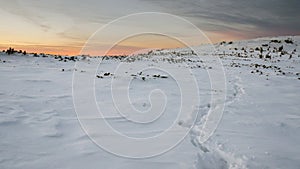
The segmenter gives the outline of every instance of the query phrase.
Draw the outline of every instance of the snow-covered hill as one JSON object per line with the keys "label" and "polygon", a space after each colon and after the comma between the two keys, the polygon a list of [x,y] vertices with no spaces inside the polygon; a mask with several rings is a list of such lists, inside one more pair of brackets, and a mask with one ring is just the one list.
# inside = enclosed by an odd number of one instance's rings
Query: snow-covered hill
{"label": "snow-covered hill", "polygon": [[[201,169],[246,168],[272,168],[296,169],[300,167],[300,89],[300,36],[263,38],[237,42],[225,42],[218,44],[193,47],[194,51],[190,49],[173,49],[152,51],[148,53],[127,57],[67,57],[44,55],[35,57],[31,54],[0,54],[0,168],[6,169],[21,168],[25,169],[44,168],[158,168],[197,168]],[[116,131],[129,137],[150,138],[165,134],[169,127],[174,125],[174,131],[159,145],[142,147],[119,144],[114,135],[96,124],[96,119],[108,122]],[[110,142],[113,150],[117,150],[138,156],[164,149],[170,143],[181,141],[178,145],[163,154],[149,158],[135,159],[121,157],[100,148],[93,138]],[[221,104],[225,105],[221,120],[212,136],[202,144],[201,140],[202,128],[209,112],[217,109]],[[195,76],[200,102],[193,105],[194,113],[187,117],[178,115],[183,96],[181,92],[186,92],[193,104],[189,75]],[[80,81],[78,88],[73,88],[77,77],[83,78],[93,76],[95,100],[103,115],[98,117],[88,116],[91,110],[88,100],[77,96],[91,92],[87,81]],[[123,100],[129,99],[131,105],[137,110],[148,113],[157,113],[150,110],[159,110],[158,118],[148,123],[136,123],[132,121],[130,111]],[[226,81],[224,90],[216,90],[211,83],[221,83],[218,78],[214,79],[207,73],[222,70],[219,65],[223,66]],[[212,96],[222,96],[226,96],[225,101],[219,100],[215,104],[211,102]],[[178,140],[180,132],[186,129],[191,129],[183,140]],[[148,114],[142,114],[142,116],[136,116],[139,120],[148,122]],[[123,91],[127,91],[129,98],[118,94]],[[166,107],[162,109],[154,107],[162,104]],[[81,125],[85,123],[92,124],[86,128]],[[118,108],[128,113],[120,114]],[[187,76],[172,76],[181,73]],[[191,74],[187,75],[183,70],[188,70]],[[185,86],[178,86],[181,81]],[[83,116],[82,111],[88,115]]]}

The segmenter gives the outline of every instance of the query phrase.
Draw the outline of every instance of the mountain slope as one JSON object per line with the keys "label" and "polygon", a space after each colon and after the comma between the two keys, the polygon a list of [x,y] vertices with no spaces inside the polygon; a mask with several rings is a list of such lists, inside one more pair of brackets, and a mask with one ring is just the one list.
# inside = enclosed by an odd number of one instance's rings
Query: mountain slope
{"label": "mountain slope", "polygon": [[[295,168],[299,168],[300,164],[300,115],[299,111],[300,81],[300,36],[292,37],[276,37],[209,45],[194,47],[195,52],[188,49],[177,49],[159,50],[126,58],[118,57],[105,57],[93,58],[78,56],[73,58],[53,56],[35,57],[30,54],[26,55],[18,54],[8,55],[4,53],[0,53],[0,74],[1,78],[0,89],[0,168],[151,168]],[[84,77],[91,76],[95,82],[95,100],[104,116],[99,117],[87,116],[83,118],[95,129],[89,132],[90,136],[107,140],[118,149],[135,154],[143,154],[158,150],[179,139],[177,131],[191,129],[186,136],[176,147],[161,155],[138,160],[120,157],[103,150],[87,136],[78,120],[74,105],[74,79],[76,75]],[[94,123],[96,119],[104,120],[110,124],[115,130],[130,137],[143,138],[149,138],[164,134],[170,126],[174,125],[176,129],[168,138],[155,148],[150,146],[138,147],[127,147],[121,144],[114,145],[116,141],[111,132],[102,130]],[[167,100],[165,107],[159,117],[150,123],[134,123],[128,120],[131,116],[130,112],[124,115],[117,111],[115,106],[119,106],[122,111],[127,111],[125,102],[128,96],[112,98],[112,83],[118,84],[114,90],[128,92],[130,103],[138,111],[151,113],[151,106],[160,105]],[[178,116],[183,89],[189,89],[189,76],[173,76],[182,72],[187,69],[197,81],[200,100],[199,104],[194,105],[195,112],[189,116]],[[223,116],[214,133],[205,143],[201,142],[202,128],[209,111],[213,110],[223,103],[211,104],[211,97],[225,94],[225,98]],[[211,81],[208,70],[212,72],[219,70],[218,61],[222,63],[226,80],[226,91],[216,90],[210,85],[219,82]],[[88,115],[91,108],[83,98],[80,102]],[[88,93],[90,89],[88,85],[82,85],[79,92]],[[145,120],[152,115],[147,115],[138,120]],[[181,82],[185,85],[180,89]],[[188,101],[193,104],[193,99]]]}

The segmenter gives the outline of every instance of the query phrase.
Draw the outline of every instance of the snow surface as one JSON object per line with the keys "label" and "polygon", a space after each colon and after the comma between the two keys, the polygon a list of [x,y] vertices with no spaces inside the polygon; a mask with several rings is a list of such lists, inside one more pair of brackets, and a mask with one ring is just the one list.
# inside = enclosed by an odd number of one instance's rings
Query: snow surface
{"label": "snow surface", "polygon": [[[53,56],[37,57],[19,54],[8,55],[4,53],[0,54],[0,169],[6,169],[61,168],[65,169],[86,168],[185,168],[213,169],[272,168],[296,169],[300,168],[300,89],[300,36],[282,37],[264,38],[230,43],[216,44],[214,53],[209,52],[209,44],[194,48],[201,56],[197,56],[189,49],[179,49],[159,50],[126,58],[110,57],[88,58],[79,56],[75,58],[76,62],[62,57]],[[149,158],[135,159],[120,157],[99,148],[84,131],[78,120],[73,101],[72,81],[74,73],[83,76],[92,74],[95,82],[95,99],[103,115],[100,120],[105,120],[117,131],[130,137],[147,138],[162,134],[172,125],[176,126],[176,130],[164,141],[156,147],[127,146],[119,143],[114,149],[131,153],[137,156],[143,154],[145,150],[152,152],[168,146],[166,144],[180,138],[177,131],[191,129],[186,137],[176,146],[163,154]],[[178,110],[181,102],[180,89],[176,83],[179,79],[174,79],[171,75],[163,71],[166,64],[172,66],[172,71],[179,72],[187,67],[197,79],[200,102],[195,108],[198,116],[178,116]],[[136,110],[153,113],[159,117],[150,123],[134,123],[130,120],[130,114],[120,115],[116,109],[111,92],[111,86],[112,80],[117,80],[116,90],[122,92],[118,87],[126,82],[130,81],[128,92],[131,103]],[[212,95],[221,95],[226,93],[225,107],[222,118],[215,132],[206,142],[201,143],[201,133],[207,113],[218,106],[210,102]],[[211,86],[207,70],[217,70],[216,63],[219,57],[224,67],[226,82],[226,91],[214,90]],[[97,127],[94,123],[97,117],[87,116],[83,119],[96,128],[88,133],[97,138],[110,141],[112,146],[118,142],[110,132]],[[144,66],[162,68],[137,71],[133,68]],[[158,107],[152,111],[151,106],[156,105],[163,101],[167,102],[164,107]],[[119,72],[115,72],[120,63],[124,64],[126,68]],[[138,120],[143,120],[147,122],[149,116],[137,116]],[[202,57],[211,57],[211,63],[205,63]],[[88,87],[82,86],[80,92],[85,93],[89,91]],[[288,38],[292,39],[293,43],[285,42]],[[96,72],[91,67],[99,66]],[[120,107],[126,112],[127,106]],[[80,100],[84,105],[86,100]],[[188,77],[181,77],[183,81]],[[163,114],[156,113],[163,110]],[[89,110],[88,105],[85,110]]]}

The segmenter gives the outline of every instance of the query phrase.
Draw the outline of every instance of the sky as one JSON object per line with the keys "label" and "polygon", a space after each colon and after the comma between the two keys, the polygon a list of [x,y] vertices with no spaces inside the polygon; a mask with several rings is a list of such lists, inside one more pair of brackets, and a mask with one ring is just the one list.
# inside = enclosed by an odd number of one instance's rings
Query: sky
{"label": "sky", "polygon": [[[115,0],[27,0],[0,0],[0,17],[1,21],[0,28],[0,49],[5,49],[11,46],[17,49],[26,50],[30,52],[46,53],[68,55],[77,55],[81,53],[83,47],[90,37],[101,27],[119,18],[133,13],[150,12],[158,12],[167,13],[181,17],[187,20],[203,31],[210,41],[214,43],[225,40],[227,41],[247,39],[270,36],[300,35],[300,1],[296,0],[253,0],[249,1],[227,0]],[[129,37],[118,44],[108,53],[112,55],[127,54],[148,48],[170,48],[181,47],[179,42],[175,39],[165,36],[136,35],[136,37]],[[120,26],[107,34],[106,38],[101,39],[99,45],[111,45],[108,38],[116,36],[123,31],[134,29],[136,24],[127,23]],[[189,36],[191,39],[193,35],[186,35],[191,30],[179,26],[178,32],[182,32],[182,36]],[[162,23],[163,27],[161,29],[167,29],[168,23]],[[198,43],[194,38],[194,45],[202,44],[201,39]],[[137,24],[143,20],[136,20]]]}

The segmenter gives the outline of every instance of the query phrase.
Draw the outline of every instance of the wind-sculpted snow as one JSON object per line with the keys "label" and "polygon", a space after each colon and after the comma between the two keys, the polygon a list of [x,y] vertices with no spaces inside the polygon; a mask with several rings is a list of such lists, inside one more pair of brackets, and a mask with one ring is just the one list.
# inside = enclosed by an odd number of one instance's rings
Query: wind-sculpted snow
{"label": "wind-sculpted snow", "polygon": [[[216,49],[212,54],[205,45],[194,48],[200,54],[200,58],[190,49],[175,49],[155,50],[148,53],[126,57],[122,56],[109,57],[65,56],[39,55],[35,57],[31,54],[0,54],[0,77],[0,168],[110,168],[190,168],[209,169],[278,168],[297,169],[300,165],[300,112],[299,100],[300,92],[300,37],[281,37],[265,38],[236,42],[224,42],[214,45]],[[86,116],[76,114],[75,109],[72,79],[74,74],[84,77],[92,74],[95,87],[94,98],[102,115],[94,116],[89,114],[89,104],[86,99],[79,100],[86,112]],[[197,105],[191,108],[192,113],[178,115],[182,100],[181,89],[173,72],[184,75],[181,80],[189,82],[190,75],[196,79],[197,90],[200,100]],[[163,135],[173,124],[175,128],[159,145],[142,147],[138,144],[131,146],[119,144],[115,134],[98,126],[99,121],[108,123],[116,132],[131,138],[146,139]],[[105,140],[122,152],[133,152],[136,156],[145,154],[143,150],[156,151],[169,146],[165,144],[181,141],[178,145],[160,155],[149,158],[136,159],[124,158],[101,149],[92,138]],[[224,68],[226,80],[226,91],[213,89],[207,69],[213,73],[219,69],[215,63],[217,58],[221,59]],[[219,105],[225,105],[222,118],[217,128],[207,140],[203,141],[210,127],[210,119],[213,124],[219,119],[208,118],[209,112],[220,109]],[[80,124],[78,118],[89,123],[88,135]],[[78,92],[86,93],[90,89],[82,83]],[[180,131],[188,131],[187,136],[178,141]],[[212,97],[219,98],[226,94],[224,104],[220,98],[211,103]],[[187,98],[192,99],[192,90],[187,90]],[[128,93],[130,107],[124,102]],[[139,66],[152,69],[138,70]],[[96,72],[91,67],[99,66]],[[133,111],[142,113],[133,115]],[[78,64],[86,65],[79,68]],[[115,70],[121,64],[122,68]],[[190,72],[183,72],[184,68]],[[212,57],[209,60],[203,57]],[[189,83],[183,83],[186,87]]]}

